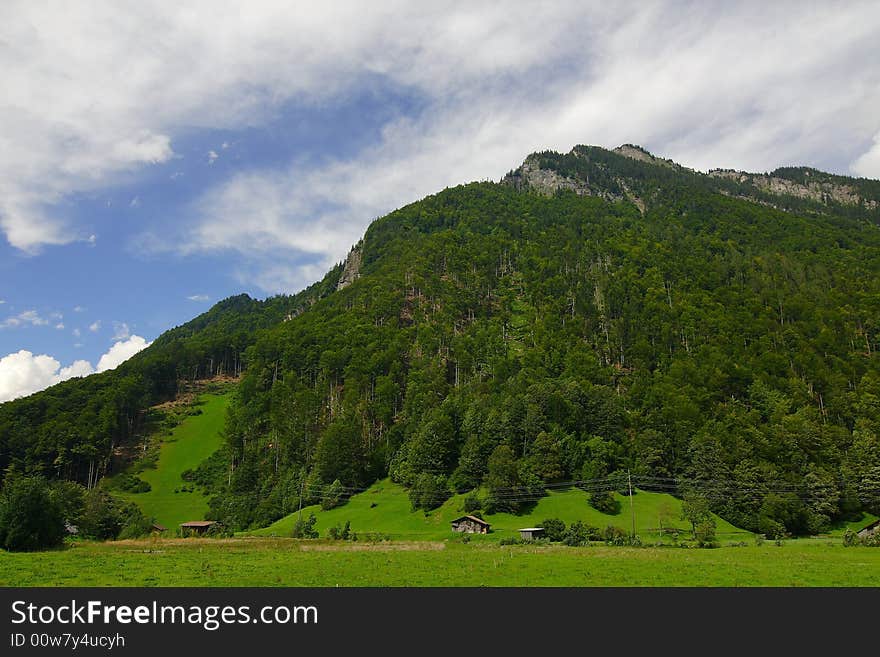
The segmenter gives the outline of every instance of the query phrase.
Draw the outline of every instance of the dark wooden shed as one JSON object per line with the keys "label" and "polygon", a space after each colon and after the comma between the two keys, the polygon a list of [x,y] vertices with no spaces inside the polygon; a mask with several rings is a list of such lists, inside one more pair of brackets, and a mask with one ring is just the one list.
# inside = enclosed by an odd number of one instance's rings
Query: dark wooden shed
{"label": "dark wooden shed", "polygon": [[857,532],[858,537],[863,539],[867,537],[876,533],[880,533],[880,519],[878,519],[868,525]]}
{"label": "dark wooden shed", "polygon": [[181,533],[185,535],[190,534],[203,534],[213,527],[218,524],[216,521],[189,521],[180,524]]}
{"label": "dark wooden shed", "polygon": [[490,524],[482,519],[471,515],[467,515],[456,519],[451,522],[452,531],[456,532],[485,534],[489,532],[490,528]]}
{"label": "dark wooden shed", "polygon": [[543,537],[545,532],[544,528],[540,527],[532,527],[530,528],[525,528],[519,529],[521,539],[526,540],[533,540],[538,539]]}

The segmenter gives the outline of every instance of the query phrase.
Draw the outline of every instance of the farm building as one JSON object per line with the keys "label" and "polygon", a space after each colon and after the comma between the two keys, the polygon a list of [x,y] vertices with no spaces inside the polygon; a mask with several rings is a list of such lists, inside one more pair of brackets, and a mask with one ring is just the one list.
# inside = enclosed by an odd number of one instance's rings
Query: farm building
{"label": "farm building", "polygon": [[180,524],[181,533],[185,535],[190,534],[203,534],[209,531],[213,527],[218,524],[216,521],[188,521]]}
{"label": "farm building", "polygon": [[873,522],[857,532],[858,537],[864,539],[871,535],[876,534],[880,534],[880,519]]}
{"label": "farm building", "polygon": [[151,526],[151,532],[156,533],[161,533],[166,531],[167,529],[166,527],[158,523],[153,522]]}
{"label": "farm building", "polygon": [[478,517],[470,515],[466,515],[456,519],[451,522],[452,531],[456,532],[485,534],[489,532],[490,528],[490,524]]}
{"label": "farm building", "polygon": [[541,527],[533,527],[531,528],[525,528],[519,529],[521,539],[526,540],[533,540],[538,539],[543,537],[545,529]]}

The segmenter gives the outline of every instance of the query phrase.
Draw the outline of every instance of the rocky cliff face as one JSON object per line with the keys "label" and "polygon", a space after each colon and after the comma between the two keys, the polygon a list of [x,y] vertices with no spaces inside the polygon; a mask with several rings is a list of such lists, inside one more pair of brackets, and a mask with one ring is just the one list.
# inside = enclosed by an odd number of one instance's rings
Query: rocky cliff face
{"label": "rocky cliff face", "polygon": [[[607,188],[594,183],[589,177],[575,178],[565,176],[552,169],[541,166],[540,154],[533,154],[528,157],[519,168],[505,176],[502,182],[521,190],[530,190],[546,196],[551,196],[560,191],[572,191],[579,195],[595,196],[610,201],[630,200],[644,213],[646,205],[636,195],[631,192],[625,181],[621,178],[614,179],[623,193],[614,193]],[[576,147],[571,151],[571,155],[582,156]]]}
{"label": "rocky cliff face", "polygon": [[845,205],[863,205],[869,209],[878,209],[878,201],[862,197],[853,186],[844,184],[826,181],[812,181],[805,184],[772,175],[756,174],[726,169],[716,169],[708,172],[709,177],[733,179],[737,182],[751,185],[763,192],[775,195],[784,195],[807,199],[822,203],[832,201]]}
{"label": "rocky cliff face", "polygon": [[359,242],[356,246],[352,248],[347,257],[344,265],[342,273],[337,284],[337,290],[343,289],[359,278],[362,261],[362,242]]}
{"label": "rocky cliff face", "polygon": [[[837,204],[858,207],[873,214],[880,209],[880,197],[876,187],[866,186],[864,181],[826,173],[808,168],[782,168],[768,174],[751,173],[729,169],[715,169],[705,173],[680,165],[672,160],[658,157],[637,145],[625,144],[609,152],[645,164],[664,168],[687,184],[710,185],[716,192],[783,209],[789,207],[786,198],[801,199],[821,205]],[[609,153],[597,147],[578,146],[565,155],[549,152],[535,153],[527,157],[520,167],[506,176],[502,181],[517,188],[548,195],[567,190],[612,201],[630,200],[644,213],[653,193],[645,186],[642,174],[619,167],[598,152]]]}

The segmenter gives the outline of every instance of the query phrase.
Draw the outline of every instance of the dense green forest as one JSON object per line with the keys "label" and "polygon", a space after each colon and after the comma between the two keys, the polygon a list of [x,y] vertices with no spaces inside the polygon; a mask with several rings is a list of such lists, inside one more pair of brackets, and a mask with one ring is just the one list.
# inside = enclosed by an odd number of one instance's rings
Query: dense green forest
{"label": "dense green forest", "polygon": [[[541,169],[574,183],[578,191],[535,189],[520,168],[498,183],[476,183],[445,190],[374,221],[359,246],[361,263],[357,280],[337,291],[342,266],[301,295],[258,301],[236,296],[173,332],[112,373],[69,382],[28,398],[0,406],[0,466],[86,482],[117,440],[124,440],[140,408],[174,394],[177,381],[225,372],[241,377],[225,426],[226,445],[192,475],[212,495],[211,516],[234,528],[263,526],[306,503],[343,504],[346,496],[387,475],[409,487],[414,507],[435,507],[453,492],[480,488],[484,507],[518,511],[556,483],[576,481],[602,505],[601,493],[635,483],[646,489],[698,496],[732,524],[772,535],[813,533],[862,510],[880,511],[880,245],[878,183],[830,176],[826,181],[850,184],[860,197],[855,203],[776,195],[753,184],[580,146],[568,154],[540,153],[532,157]],[[785,169],[772,174],[798,183],[805,169]]]}
{"label": "dense green forest", "polygon": [[332,291],[342,268],[335,268],[323,281],[292,297],[278,296],[259,301],[240,295],[226,299],[195,319],[162,335],[148,348],[113,370],[63,382],[42,392],[0,405],[0,471],[39,475],[78,482],[90,489],[109,469],[115,448],[131,439],[140,428],[145,408],[175,397],[182,382],[219,375],[237,376],[243,370],[245,349],[255,341],[261,331],[301,312],[318,298]]}

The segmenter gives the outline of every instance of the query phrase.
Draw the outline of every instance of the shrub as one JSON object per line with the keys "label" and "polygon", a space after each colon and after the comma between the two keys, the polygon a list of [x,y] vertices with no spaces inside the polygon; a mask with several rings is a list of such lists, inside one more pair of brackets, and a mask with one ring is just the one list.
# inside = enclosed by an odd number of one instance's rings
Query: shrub
{"label": "shrub", "polygon": [[7,475],[0,499],[0,547],[10,551],[34,551],[58,546],[62,543],[65,532],[63,510],[58,501],[52,497],[48,483],[41,477],[23,477]]}
{"label": "shrub", "polygon": [[716,531],[716,522],[710,517],[697,524],[695,534],[698,546],[705,548],[717,547],[715,529]]}
{"label": "shrub", "polygon": [[99,540],[115,539],[123,527],[123,522],[113,497],[109,493],[97,488],[89,491],[85,496],[83,512],[79,527],[80,532],[82,536]]}
{"label": "shrub", "polygon": [[438,507],[450,496],[447,480],[445,476],[439,475],[435,476],[428,473],[421,473],[416,478],[409,492],[412,510],[422,509],[428,511]]}
{"label": "shrub", "polygon": [[545,537],[550,541],[560,542],[564,540],[566,531],[566,527],[563,521],[557,518],[552,518],[543,520],[540,526],[544,528]]}
{"label": "shrub", "polygon": [[355,535],[351,532],[350,521],[346,521],[343,527],[336,525],[328,529],[328,537],[332,540],[357,540]]}
{"label": "shrub", "polygon": [[152,486],[147,482],[132,474],[125,473],[108,480],[108,487],[117,490],[133,493],[149,492]]}
{"label": "shrub", "polygon": [[319,533],[314,527],[316,523],[316,516],[311,512],[307,520],[303,520],[302,518],[298,518],[295,523],[291,534],[293,538],[301,538],[314,539],[319,537]]}
{"label": "shrub", "polygon": [[605,514],[612,515],[616,515],[620,513],[621,507],[620,502],[613,496],[611,492],[605,491],[597,491],[590,494],[589,499],[589,504],[595,509]]}
{"label": "shrub", "polygon": [[342,485],[339,479],[337,479],[325,489],[321,498],[321,506],[323,510],[329,510],[342,504],[343,500],[344,490]]}
{"label": "shrub", "polygon": [[602,533],[602,538],[608,545],[621,546],[625,545],[629,542],[628,537],[625,531],[619,527],[608,525]]}
{"label": "shrub", "polygon": [[590,539],[590,533],[588,527],[581,521],[576,521],[570,525],[563,537],[564,544],[572,547],[587,545]]}
{"label": "shrub", "polygon": [[843,546],[848,547],[854,546],[859,544],[860,540],[856,532],[851,529],[847,529],[844,533],[843,538]]}
{"label": "shrub", "polygon": [[476,493],[471,493],[465,497],[463,501],[462,510],[467,514],[471,514],[482,509],[483,505],[482,502]]}

